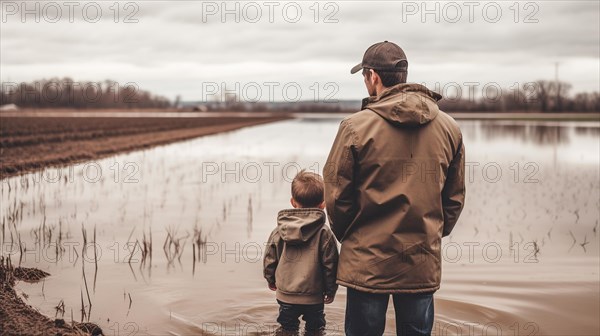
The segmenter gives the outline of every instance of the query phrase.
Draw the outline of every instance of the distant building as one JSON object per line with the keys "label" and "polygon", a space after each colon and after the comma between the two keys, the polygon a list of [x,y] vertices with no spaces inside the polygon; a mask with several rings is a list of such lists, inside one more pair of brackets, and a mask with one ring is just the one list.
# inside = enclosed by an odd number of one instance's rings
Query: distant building
{"label": "distant building", "polygon": [[193,106],[192,111],[197,112],[207,112],[208,110],[208,108],[204,105],[198,104],[200,105],[197,105]]}
{"label": "distant building", "polygon": [[4,105],[1,105],[0,107],[0,111],[15,111],[19,110],[18,106],[14,104],[8,104]]}

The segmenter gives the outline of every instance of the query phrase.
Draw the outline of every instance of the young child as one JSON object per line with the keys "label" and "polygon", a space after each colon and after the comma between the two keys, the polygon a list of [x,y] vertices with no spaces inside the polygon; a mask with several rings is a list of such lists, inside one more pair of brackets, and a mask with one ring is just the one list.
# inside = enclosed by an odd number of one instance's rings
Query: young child
{"label": "young child", "polygon": [[338,257],[337,245],[333,233],[326,224],[326,216],[324,212],[324,182],[320,175],[302,170],[293,179],[291,188],[293,209],[282,210],[278,213],[277,226],[270,235],[264,258],[264,275],[270,289],[276,292],[276,297],[280,307],[277,321],[280,325],[278,334],[293,335],[298,332],[300,315],[306,322],[305,329],[308,334],[320,334],[325,328],[324,304],[332,303],[337,290],[336,277]]}

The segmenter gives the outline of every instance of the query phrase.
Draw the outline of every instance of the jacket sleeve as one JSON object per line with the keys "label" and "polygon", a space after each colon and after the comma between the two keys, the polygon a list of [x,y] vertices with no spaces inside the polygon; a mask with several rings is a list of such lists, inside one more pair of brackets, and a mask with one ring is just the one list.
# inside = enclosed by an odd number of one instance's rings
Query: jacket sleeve
{"label": "jacket sleeve", "polygon": [[458,150],[450,164],[448,170],[448,175],[442,191],[442,202],[444,217],[444,224],[442,236],[444,237],[449,235],[454,227],[464,206],[466,188],[465,187],[465,150],[461,135],[460,145]]}
{"label": "jacket sleeve", "polygon": [[346,232],[354,218],[357,210],[355,185],[355,155],[357,139],[355,134],[348,120],[344,120],[340,125],[339,129],[329,154],[323,173],[325,184],[325,202],[331,228],[337,239],[341,242]]}
{"label": "jacket sleeve", "polygon": [[339,256],[337,246],[335,239],[331,233],[326,235],[325,239],[323,239],[324,243],[322,247],[321,258],[321,262],[323,267],[324,273],[325,284],[324,293],[329,296],[334,297],[338,288],[338,286],[336,282],[337,278],[337,272],[338,258]]}
{"label": "jacket sleeve", "polygon": [[276,284],[275,272],[278,264],[279,260],[277,252],[277,247],[275,239],[275,230],[270,236],[267,244],[263,261],[263,274],[265,278],[269,284]]}

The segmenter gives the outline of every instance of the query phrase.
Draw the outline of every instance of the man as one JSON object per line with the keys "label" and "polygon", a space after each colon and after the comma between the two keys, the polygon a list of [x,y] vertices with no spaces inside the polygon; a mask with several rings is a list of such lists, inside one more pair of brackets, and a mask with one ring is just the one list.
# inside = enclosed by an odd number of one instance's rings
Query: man
{"label": "man", "polygon": [[324,169],[326,206],[332,229],[341,246],[337,277],[337,283],[348,288],[345,327],[346,334],[350,336],[383,335],[385,320],[390,293],[393,297],[398,335],[430,335],[434,316],[433,293],[440,287],[441,273],[441,238],[450,234],[462,210],[465,196],[464,171],[465,155],[461,132],[456,122],[438,108],[437,103],[441,96],[418,84],[406,84],[408,64],[405,54],[397,44],[385,41],[367,48],[361,63],[352,69],[351,74],[362,70],[369,97],[363,100],[362,110],[344,119],[341,123]]}

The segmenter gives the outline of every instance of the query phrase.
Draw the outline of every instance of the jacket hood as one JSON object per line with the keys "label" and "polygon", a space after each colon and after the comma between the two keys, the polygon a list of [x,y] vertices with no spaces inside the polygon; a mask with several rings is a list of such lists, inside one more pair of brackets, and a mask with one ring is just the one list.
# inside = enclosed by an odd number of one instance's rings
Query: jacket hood
{"label": "jacket hood", "polygon": [[428,89],[422,85],[413,83],[409,84],[403,83],[391,87],[385,90],[378,96],[373,96],[363,99],[362,104],[362,109],[368,109],[375,112],[388,121],[398,126],[415,127],[426,124],[437,117],[439,110],[437,101],[441,99],[441,95]]}
{"label": "jacket hood", "polygon": [[325,222],[326,217],[323,210],[316,208],[298,208],[296,209],[288,209],[280,211],[277,219],[278,231],[282,239],[289,244],[301,244],[306,242],[312,238],[321,228]]}

